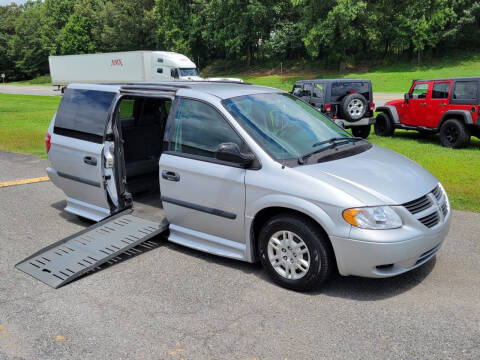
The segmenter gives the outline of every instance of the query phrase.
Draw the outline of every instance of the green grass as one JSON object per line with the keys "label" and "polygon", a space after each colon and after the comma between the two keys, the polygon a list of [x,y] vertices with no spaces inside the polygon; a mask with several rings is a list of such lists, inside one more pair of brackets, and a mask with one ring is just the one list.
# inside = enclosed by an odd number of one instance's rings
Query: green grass
{"label": "green grass", "polygon": [[[455,150],[442,147],[439,142],[438,135],[420,135],[416,132],[396,131],[395,136],[390,138],[382,138],[371,134],[369,141],[400,153],[420,164],[435,175],[442,183],[449,194],[453,209],[480,212],[480,188],[479,184],[480,166],[480,141],[472,137],[472,143],[467,149]],[[44,137],[50,121],[58,106],[60,98],[56,97],[17,95],[0,94],[0,150],[35,154],[43,158],[46,158],[44,141]],[[130,111],[126,105],[125,112]]]}
{"label": "green grass", "polygon": [[14,82],[8,83],[11,85],[31,85],[48,86],[52,86],[51,81],[51,79],[49,75],[45,75],[43,76],[39,76],[33,79],[29,80]]}
{"label": "green grass", "polygon": [[267,67],[258,66],[252,70],[246,70],[242,72],[229,71],[229,67],[225,63],[218,67],[212,66],[207,68],[201,73],[205,76],[221,76],[238,77],[254,84],[279,88],[290,92],[295,81],[305,79],[328,78],[362,78],[372,80],[373,92],[398,93],[403,93],[408,91],[414,79],[421,79],[451,77],[480,76],[480,56],[460,55],[452,59],[447,58],[440,61],[429,62],[422,66],[405,63],[375,66],[369,69],[353,70],[341,73],[321,68],[319,64],[304,62],[290,64],[284,67],[283,77],[280,73],[280,65]]}
{"label": "green grass", "polygon": [[480,188],[479,184],[480,168],[480,142],[477,138],[472,137],[471,145],[465,149],[450,149],[441,146],[438,135],[421,135],[414,131],[410,131],[396,130],[394,137],[379,137],[373,134],[368,139],[370,142],[395,151],[415,161],[436,176],[444,186],[449,196],[453,209],[480,212]]}
{"label": "green grass", "polygon": [[61,97],[0,94],[0,150],[34,154],[46,159],[44,139],[49,123],[57,109]]}

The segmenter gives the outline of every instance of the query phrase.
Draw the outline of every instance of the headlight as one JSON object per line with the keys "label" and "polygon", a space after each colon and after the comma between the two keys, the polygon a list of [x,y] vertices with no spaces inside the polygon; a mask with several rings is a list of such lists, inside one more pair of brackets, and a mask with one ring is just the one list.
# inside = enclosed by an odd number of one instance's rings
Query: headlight
{"label": "headlight", "polygon": [[389,206],[381,206],[377,207],[352,208],[343,211],[343,218],[350,224],[356,227],[367,229],[392,229],[402,227],[402,221],[398,214]]}

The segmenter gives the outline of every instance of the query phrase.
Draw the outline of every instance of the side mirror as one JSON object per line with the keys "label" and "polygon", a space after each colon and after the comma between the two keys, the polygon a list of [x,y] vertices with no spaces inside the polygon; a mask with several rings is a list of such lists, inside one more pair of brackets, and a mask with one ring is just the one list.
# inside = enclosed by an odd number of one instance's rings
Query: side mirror
{"label": "side mirror", "polygon": [[409,103],[409,101],[411,97],[410,93],[405,93],[404,95],[404,99],[406,103]]}
{"label": "side mirror", "polygon": [[241,152],[239,146],[235,143],[221,143],[218,147],[215,153],[215,158],[218,160],[240,164],[244,167],[250,166],[255,159],[254,155],[250,153],[249,154],[245,154]]}

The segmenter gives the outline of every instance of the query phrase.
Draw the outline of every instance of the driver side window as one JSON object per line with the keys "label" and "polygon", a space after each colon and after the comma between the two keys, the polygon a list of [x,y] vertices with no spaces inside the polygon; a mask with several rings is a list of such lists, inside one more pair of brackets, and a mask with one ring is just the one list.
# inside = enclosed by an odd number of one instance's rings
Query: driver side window
{"label": "driver side window", "polygon": [[424,83],[420,84],[416,84],[411,93],[411,97],[414,99],[425,99],[427,95],[428,87],[428,83]]}
{"label": "driver side window", "polygon": [[196,155],[207,158],[215,158],[215,153],[219,145],[223,143],[235,143],[242,149],[242,140],[221,115],[211,106],[199,101],[188,99],[180,99],[173,126],[173,131],[169,140],[169,150],[180,153]]}

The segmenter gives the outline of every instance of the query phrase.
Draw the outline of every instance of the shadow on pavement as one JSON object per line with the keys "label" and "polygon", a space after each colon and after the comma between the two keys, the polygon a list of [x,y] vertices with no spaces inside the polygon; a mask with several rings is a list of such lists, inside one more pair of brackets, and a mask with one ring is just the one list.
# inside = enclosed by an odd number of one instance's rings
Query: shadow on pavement
{"label": "shadow on pavement", "polygon": [[[308,296],[318,296],[322,295],[334,297],[338,297],[360,301],[375,301],[390,298],[401,294],[413,288],[419,284],[428,276],[435,266],[437,256],[418,268],[401,275],[389,278],[379,279],[364,278],[352,276],[344,277],[337,273],[333,274],[331,279],[317,291],[303,293]],[[258,262],[254,264],[227,258],[206,253],[169,242],[163,233],[147,241],[147,246],[138,245],[128,253],[121,254],[114,259],[85,274],[76,281],[95,272],[100,271],[147,252],[163,246],[190,256],[209,262],[239,270],[247,274],[252,274],[266,282],[273,283]],[[63,210],[66,204],[65,200],[50,205],[54,208],[60,210],[59,215],[70,222],[87,227],[95,223],[68,213]]]}

